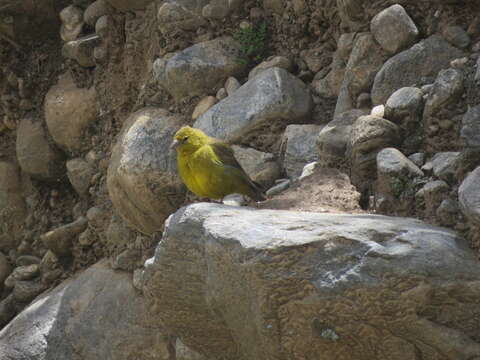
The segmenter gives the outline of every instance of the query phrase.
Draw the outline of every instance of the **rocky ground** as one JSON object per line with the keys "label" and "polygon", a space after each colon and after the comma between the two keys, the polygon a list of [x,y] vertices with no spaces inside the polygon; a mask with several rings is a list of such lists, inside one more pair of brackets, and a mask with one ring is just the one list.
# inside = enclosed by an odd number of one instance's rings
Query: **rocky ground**
{"label": "rocky ground", "polygon": [[[480,359],[480,47],[480,5],[474,1],[232,0],[110,0],[22,1],[0,0],[0,329],[0,358],[5,359],[318,359]],[[268,200],[242,208],[205,203],[183,206],[204,201],[188,193],[178,177],[174,155],[168,148],[175,131],[185,123],[232,143],[236,157],[252,178],[267,189]]]}

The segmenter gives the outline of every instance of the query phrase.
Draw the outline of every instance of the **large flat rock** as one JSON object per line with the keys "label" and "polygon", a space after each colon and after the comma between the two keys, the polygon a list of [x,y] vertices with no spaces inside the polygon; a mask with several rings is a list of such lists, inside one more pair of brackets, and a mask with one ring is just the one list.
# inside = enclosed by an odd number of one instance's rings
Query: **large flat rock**
{"label": "large flat rock", "polygon": [[397,360],[470,359],[480,356],[480,265],[472,252],[454,232],[411,219],[368,215],[321,214],[245,208],[199,203],[179,210],[166,221],[166,230],[153,259],[149,261],[143,278],[145,290],[156,303],[157,312],[168,329],[178,335],[185,344],[213,359],[314,359]]}

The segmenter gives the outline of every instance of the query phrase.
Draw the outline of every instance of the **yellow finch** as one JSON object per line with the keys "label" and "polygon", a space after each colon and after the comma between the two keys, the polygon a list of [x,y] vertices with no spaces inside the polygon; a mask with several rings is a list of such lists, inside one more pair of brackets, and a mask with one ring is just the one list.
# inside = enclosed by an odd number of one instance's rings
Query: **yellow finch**
{"label": "yellow finch", "polygon": [[214,199],[221,199],[227,195],[237,193],[245,195],[256,201],[266,200],[259,185],[252,181],[242,168],[235,158],[232,148],[227,144],[218,139],[207,136],[203,131],[187,126],[183,126],[175,135],[171,147],[176,149],[177,153],[177,162],[180,175],[187,188],[198,196]]}

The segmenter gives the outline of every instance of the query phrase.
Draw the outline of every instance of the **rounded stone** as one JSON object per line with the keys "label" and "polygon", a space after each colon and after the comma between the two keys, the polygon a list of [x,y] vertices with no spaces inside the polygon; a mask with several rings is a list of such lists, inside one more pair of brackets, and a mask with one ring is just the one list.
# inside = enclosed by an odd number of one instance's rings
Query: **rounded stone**
{"label": "rounded stone", "polygon": [[72,152],[80,150],[84,146],[87,139],[84,136],[85,130],[95,121],[97,116],[96,93],[95,88],[77,88],[70,75],[64,75],[58,80],[60,81],[49,90],[45,98],[44,108],[46,121],[48,129],[54,140],[58,145],[67,150]]}
{"label": "rounded stone", "polygon": [[125,123],[113,152],[108,171],[107,182],[110,197],[117,212],[129,225],[145,234],[151,234],[162,229],[164,220],[183,203],[185,194],[185,189],[181,182],[177,173],[175,156],[174,152],[169,150],[169,146],[176,131],[184,123],[184,119],[165,110],[159,108],[149,107],[133,113]]}

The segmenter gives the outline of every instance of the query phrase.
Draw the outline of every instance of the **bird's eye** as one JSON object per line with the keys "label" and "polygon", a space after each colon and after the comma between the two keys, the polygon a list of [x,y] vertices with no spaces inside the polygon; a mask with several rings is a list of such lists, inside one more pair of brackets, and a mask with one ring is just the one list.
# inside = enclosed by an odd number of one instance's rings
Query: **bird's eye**
{"label": "bird's eye", "polygon": [[185,136],[182,140],[182,142],[186,142],[188,140],[188,136]]}

